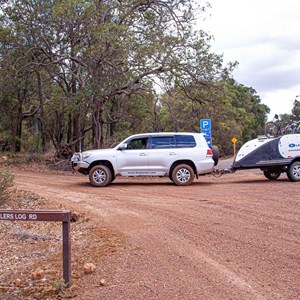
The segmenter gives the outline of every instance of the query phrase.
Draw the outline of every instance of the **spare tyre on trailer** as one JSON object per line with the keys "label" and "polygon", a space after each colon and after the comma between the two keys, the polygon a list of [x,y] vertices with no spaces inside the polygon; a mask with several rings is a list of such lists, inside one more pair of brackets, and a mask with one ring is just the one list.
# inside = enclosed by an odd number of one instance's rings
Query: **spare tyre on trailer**
{"label": "spare tyre on trailer", "polygon": [[258,168],[262,170],[266,178],[270,180],[276,180],[282,173],[286,173],[290,181],[300,181],[300,134],[291,134],[273,138],[268,138],[264,136],[259,137],[244,144],[238,152],[232,165],[230,170],[234,171],[242,169],[253,169]]}

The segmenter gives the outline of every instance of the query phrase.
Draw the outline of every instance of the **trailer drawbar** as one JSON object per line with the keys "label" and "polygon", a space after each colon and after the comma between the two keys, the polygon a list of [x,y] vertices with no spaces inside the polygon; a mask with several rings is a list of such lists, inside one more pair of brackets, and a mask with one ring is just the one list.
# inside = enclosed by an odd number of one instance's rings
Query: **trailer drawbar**
{"label": "trailer drawbar", "polygon": [[300,134],[290,134],[268,139],[266,136],[260,136],[257,138],[249,141],[241,147],[236,156],[230,169],[215,170],[215,176],[220,176],[223,174],[233,173],[238,170],[247,169],[254,169],[258,168],[262,170],[265,177],[270,180],[276,180],[282,173],[286,173],[290,181],[300,181]]}

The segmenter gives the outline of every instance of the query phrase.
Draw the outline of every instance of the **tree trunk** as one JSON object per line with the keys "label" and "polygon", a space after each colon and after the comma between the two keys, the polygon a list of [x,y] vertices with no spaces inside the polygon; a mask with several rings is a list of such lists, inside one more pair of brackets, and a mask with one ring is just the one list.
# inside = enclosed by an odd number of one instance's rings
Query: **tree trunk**
{"label": "tree trunk", "polygon": [[13,148],[15,153],[20,152],[21,150],[22,129],[23,113],[23,98],[20,91],[18,91],[18,107],[17,112],[16,129],[14,143]]}
{"label": "tree trunk", "polygon": [[75,149],[75,152],[79,152],[81,150],[80,147],[80,135],[79,118],[79,114],[77,112],[74,114],[73,123],[73,140]]}
{"label": "tree trunk", "polygon": [[93,145],[94,149],[100,149],[103,143],[103,124],[101,112],[102,112],[102,108],[100,104],[98,104],[97,103],[96,108],[93,114]]}
{"label": "tree trunk", "polygon": [[[67,133],[67,144],[70,144],[72,140],[72,114],[70,113],[69,112],[68,117]],[[74,150],[73,148],[72,150]]]}
{"label": "tree trunk", "polygon": [[41,134],[42,146],[42,151],[45,152],[46,148],[46,136],[45,132],[44,115],[44,104],[42,90],[41,80],[41,76],[39,72],[37,70],[36,72],[37,76],[38,94],[40,106],[40,113],[39,122]]}

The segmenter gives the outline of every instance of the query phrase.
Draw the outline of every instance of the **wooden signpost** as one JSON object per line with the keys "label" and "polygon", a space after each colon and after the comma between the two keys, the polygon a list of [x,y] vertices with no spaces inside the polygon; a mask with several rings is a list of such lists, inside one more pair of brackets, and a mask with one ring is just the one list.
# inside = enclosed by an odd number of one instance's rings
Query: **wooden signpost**
{"label": "wooden signpost", "polygon": [[71,247],[70,228],[71,212],[66,210],[12,210],[6,209],[8,210],[0,210],[0,221],[49,221],[62,222],[62,229],[63,251],[63,278],[67,286],[70,287],[72,283],[71,272]]}

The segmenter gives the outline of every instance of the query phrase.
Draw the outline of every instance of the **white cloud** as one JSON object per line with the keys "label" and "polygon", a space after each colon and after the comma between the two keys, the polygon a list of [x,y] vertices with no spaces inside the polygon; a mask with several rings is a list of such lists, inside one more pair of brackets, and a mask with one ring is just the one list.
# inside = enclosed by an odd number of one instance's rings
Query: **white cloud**
{"label": "white cloud", "polygon": [[263,103],[267,104],[271,109],[271,115],[278,113],[290,113],[295,96],[300,93],[300,0],[209,0],[212,6],[210,10],[211,17],[199,23],[198,27],[212,34],[215,38],[215,42],[212,45],[212,50],[217,53],[223,53],[225,61],[238,61],[240,66],[232,73],[237,82],[254,88],[261,98]]}

